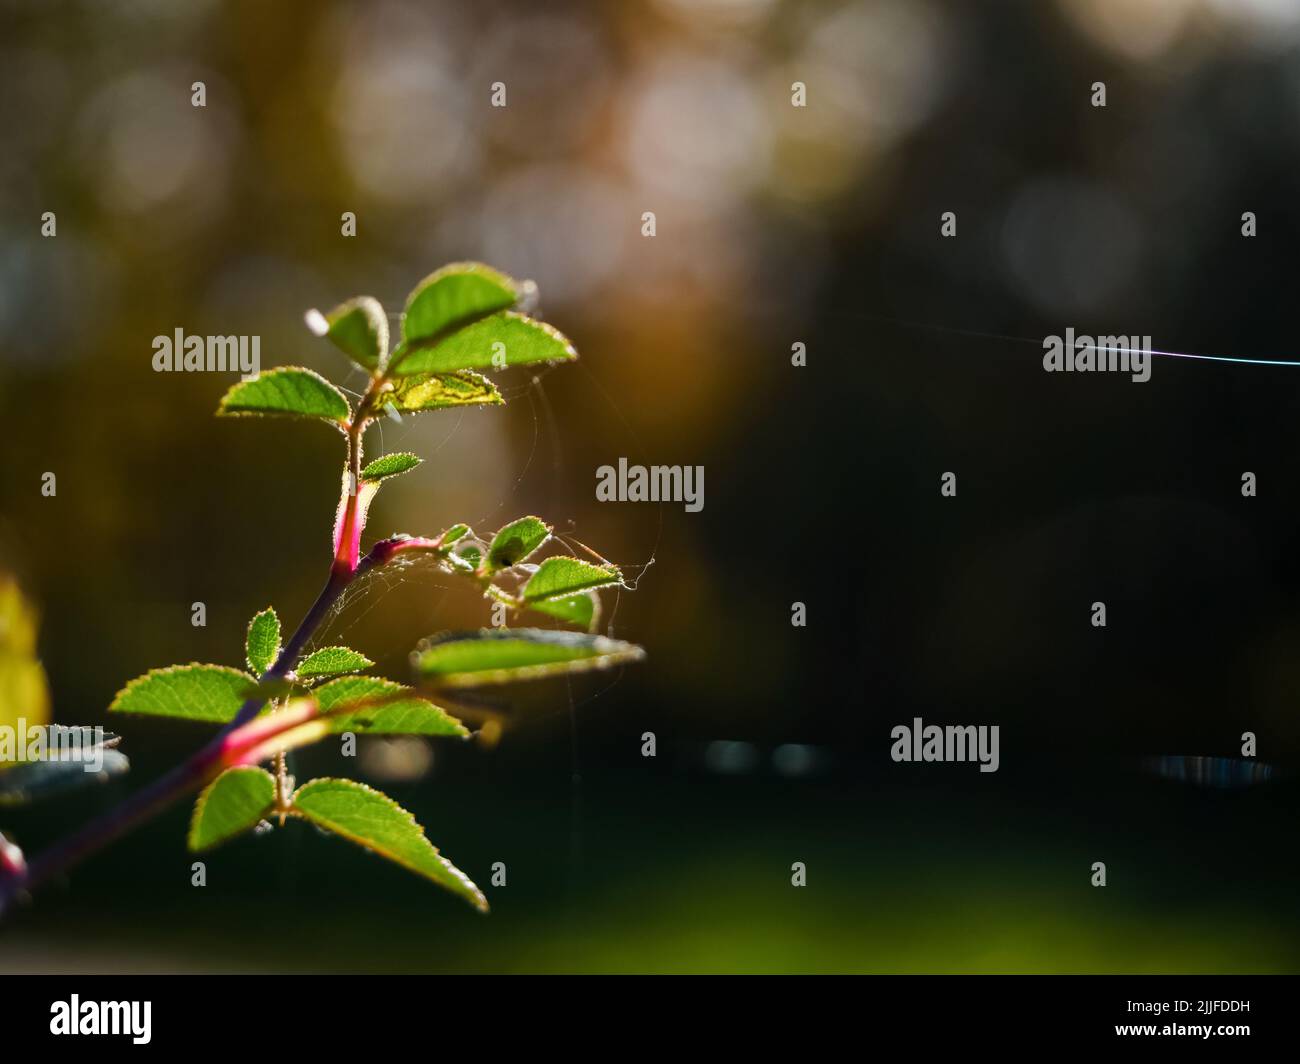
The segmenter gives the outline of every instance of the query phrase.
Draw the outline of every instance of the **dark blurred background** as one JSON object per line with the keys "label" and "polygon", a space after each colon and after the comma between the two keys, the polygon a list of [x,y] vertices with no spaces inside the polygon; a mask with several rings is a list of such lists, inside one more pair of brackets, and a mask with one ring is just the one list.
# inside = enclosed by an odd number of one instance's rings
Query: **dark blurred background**
{"label": "dark blurred background", "polygon": [[[439,745],[419,778],[386,780],[421,757],[371,742],[357,767],[320,748],[299,757],[298,775],[360,770],[413,810],[446,854],[485,887],[495,860],[509,868],[487,919],[412,876],[299,825],[238,841],[208,858],[208,887],[192,889],[180,807],[57,884],[0,928],[0,970],[1273,971],[1300,966],[1295,908],[1300,604],[1299,368],[1157,358],[1150,380],[1043,373],[1041,337],[1064,332],[1150,334],[1159,350],[1259,359],[1295,359],[1292,264],[1300,222],[1300,6],[1289,0],[1036,0],[1032,2],[663,0],[623,3],[122,2],[0,3],[0,560],[43,610],[40,644],[59,721],[96,724],[121,683],[153,666],[193,660],[237,663],[246,619],[270,602],[292,624],[312,601],[327,563],[342,441],[324,428],[211,417],[232,376],[153,373],[152,337],[173,332],[261,335],[263,364],[303,363],[355,389],[343,358],[304,329],[302,312],[366,292],[397,314],[411,284],[442,262],[477,258],[539,283],[542,310],[582,352],[576,367],[502,376],[509,406],[384,424],[381,443],[433,459],[379,495],[369,530],[432,533],[459,519],[483,532],[535,512],[639,578],[606,612],[611,633],[647,646],[645,666],[545,688],[515,708],[498,747]],[[432,570],[419,568],[353,596],[322,638],[357,646],[401,679],[417,638],[486,621],[485,605]],[[195,748],[207,732],[134,720],[120,726],[134,769],[127,779],[2,818],[30,854]],[[912,720],[1001,725],[1001,771],[891,763],[889,731]],[[705,509],[594,502],[595,467],[623,456],[633,463],[705,465]],[[1208,790],[1143,772],[1145,755],[1239,756],[1242,731],[1255,732],[1272,781]],[[958,498],[939,497],[942,472],[957,472]],[[1092,601],[1107,602],[1108,628],[1088,624]],[[1092,862],[1107,862],[1108,886],[1089,886]],[[794,600],[808,604],[808,627],[790,627]],[[942,212],[957,213],[957,238],[940,237]],[[807,863],[808,887],[789,885],[793,861]],[[1258,498],[1241,497],[1242,472],[1258,475]],[[41,497],[42,472],[57,472],[58,496]],[[58,237],[41,237],[42,212],[56,212]],[[192,602],[207,603],[207,627],[190,626]],[[356,212],[357,236],[340,236],[341,212]],[[640,756],[644,731],[657,733],[658,757]]]}

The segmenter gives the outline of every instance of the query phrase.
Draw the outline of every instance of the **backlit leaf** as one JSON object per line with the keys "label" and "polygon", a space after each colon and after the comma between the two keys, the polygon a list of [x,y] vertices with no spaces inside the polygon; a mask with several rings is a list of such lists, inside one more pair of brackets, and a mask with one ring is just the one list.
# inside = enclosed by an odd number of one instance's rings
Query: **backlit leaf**
{"label": "backlit leaf", "polygon": [[188,839],[189,850],[196,852],[206,850],[255,827],[274,807],[275,781],[270,773],[258,767],[247,766],[228,769],[208,786],[200,795],[194,808]]}
{"label": "backlit leaf", "polygon": [[298,676],[303,679],[358,671],[368,668],[374,664],[370,659],[356,651],[342,646],[320,648],[302,660],[295,670]]}
{"label": "backlit leaf", "polygon": [[335,733],[352,732],[360,734],[417,735],[466,737],[469,733],[465,726],[445,711],[404,685],[378,677],[357,676],[338,679],[322,685],[310,693],[324,713],[362,702],[355,710],[347,710],[329,719],[329,729]]}
{"label": "backlit leaf", "polygon": [[326,336],[351,359],[364,368],[372,371],[382,366],[387,355],[389,337],[387,316],[378,301],[368,296],[361,296],[347,301],[325,314],[313,310],[307,314],[307,324],[317,336]]}
{"label": "backlit leaf", "polygon": [[644,651],[636,645],[586,633],[532,629],[491,628],[468,633],[454,633],[423,643],[414,654],[416,671],[424,683],[433,687],[466,687],[522,681],[609,667],[643,659]]}
{"label": "backlit leaf", "polygon": [[522,590],[522,600],[530,605],[540,601],[573,595],[579,592],[622,583],[621,571],[614,565],[596,565],[570,557],[561,556],[548,558],[543,561]]}
{"label": "backlit leaf", "polygon": [[539,612],[589,631],[599,615],[599,601],[595,592],[584,592],[572,596],[529,603],[528,608],[534,611]]}
{"label": "backlit leaf", "polygon": [[338,424],[346,423],[352,413],[345,395],[331,383],[313,371],[298,367],[280,367],[262,373],[250,380],[238,383],[231,387],[219,403],[218,416],[264,415],[322,418]]}
{"label": "backlit leaf", "polygon": [[454,570],[467,574],[473,574],[478,571],[484,560],[487,545],[477,538],[467,534],[459,539],[445,555],[446,560]]}
{"label": "backlit leaf", "polygon": [[440,340],[414,344],[398,358],[395,353],[393,373],[404,375],[426,372],[441,373],[462,370],[504,369],[509,366],[576,359],[577,354],[567,338],[552,326],[512,311],[503,311],[469,325]]}
{"label": "backlit leaf", "polygon": [[518,286],[513,279],[483,264],[470,262],[448,264],[422,280],[409,295],[402,321],[402,337],[407,345],[446,333],[486,315],[512,307],[518,298]]}
{"label": "backlit leaf", "polygon": [[153,670],[129,682],[116,696],[109,708],[113,712],[180,718],[223,725],[235,717],[244,701],[256,687],[255,679],[242,671],[218,665],[190,664]]}
{"label": "backlit leaf", "polygon": [[394,380],[392,391],[385,392],[379,401],[383,405],[390,404],[400,412],[416,412],[471,405],[502,405],[504,401],[495,385],[482,375],[466,370],[453,373],[420,373]]}
{"label": "backlit leaf", "polygon": [[494,571],[512,566],[526,559],[545,543],[550,534],[551,528],[536,517],[528,516],[516,520],[506,525],[495,534],[489,547],[486,567],[488,571]]}
{"label": "backlit leaf", "polygon": [[424,460],[413,454],[404,452],[385,455],[367,464],[361,471],[360,476],[362,481],[374,482],[409,471],[419,465]]}
{"label": "backlit leaf", "polygon": [[269,607],[254,616],[249,625],[246,640],[246,660],[250,670],[259,677],[268,670],[278,657],[281,647],[281,627],[278,617],[273,608]]}
{"label": "backlit leaf", "polygon": [[438,853],[412,815],[383,793],[358,782],[344,779],[320,778],[303,785],[294,795],[293,804],[299,815],[321,827],[435,882],[465,899],[485,913],[489,906],[482,893],[467,876]]}
{"label": "backlit leaf", "polygon": [[471,532],[470,526],[463,523],[459,523],[449,527],[443,532],[439,538],[440,546],[444,549],[449,548],[466,535]]}

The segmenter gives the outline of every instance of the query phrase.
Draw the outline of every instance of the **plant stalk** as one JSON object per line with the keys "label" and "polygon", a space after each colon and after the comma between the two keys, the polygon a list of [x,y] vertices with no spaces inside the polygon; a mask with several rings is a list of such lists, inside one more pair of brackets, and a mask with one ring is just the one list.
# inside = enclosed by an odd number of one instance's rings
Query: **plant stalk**
{"label": "plant stalk", "polygon": [[[198,790],[213,778],[221,768],[228,735],[257,714],[267,700],[255,697],[245,701],[236,717],[203,748],[145,788],[135,793],[114,808],[84,825],[62,841],[30,861],[23,876],[0,882],[0,915],[15,895],[32,890],[104,848],[188,793]],[[351,579],[339,580],[334,572],[262,681],[282,678],[296,662],[302,650]]]}
{"label": "plant stalk", "polygon": [[[234,718],[213,739],[193,755],[101,816],[93,819],[29,862],[21,874],[0,878],[0,916],[17,896],[30,892],[106,847],[186,794],[198,790],[221,771],[229,735],[257,715],[267,700],[263,697],[247,698]],[[354,548],[349,557],[342,557],[342,540],[322,590],[260,682],[285,678],[344,590],[358,574],[385,563],[396,551],[393,540],[384,540],[366,558],[359,558]],[[340,507],[344,508],[344,528],[351,524],[351,539],[358,543],[361,533],[357,503],[363,437],[375,399],[386,381],[383,374],[375,375],[347,426],[350,483],[345,481]]]}

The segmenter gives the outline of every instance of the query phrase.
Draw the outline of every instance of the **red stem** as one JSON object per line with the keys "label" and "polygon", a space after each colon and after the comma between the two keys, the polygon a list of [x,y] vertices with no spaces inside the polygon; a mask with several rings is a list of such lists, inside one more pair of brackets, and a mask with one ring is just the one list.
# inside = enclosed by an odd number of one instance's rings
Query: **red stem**
{"label": "red stem", "polygon": [[[31,861],[20,874],[0,877],[0,916],[15,897],[32,890],[99,851],[185,794],[201,788],[225,766],[230,735],[257,715],[267,699],[256,696],[245,701],[234,718],[208,744],[154,782],[109,811],[92,820]],[[297,662],[302,652],[339,597],[357,575],[387,561],[398,549],[437,541],[382,540],[365,559],[359,557],[359,543],[365,520],[358,507],[361,443],[373,401],[383,384],[383,377],[375,377],[347,427],[350,477],[344,483],[342,531],[329,576],[319,595],[261,681],[282,679]]]}
{"label": "red stem", "polygon": [[[207,745],[144,789],[132,795],[117,806],[86,824],[28,863],[25,874],[0,881],[0,915],[15,896],[32,890],[102,849],[186,794],[202,787],[223,768],[230,734],[257,715],[266,699],[257,697],[246,700],[235,717]],[[297,661],[304,647],[352,577],[350,573],[343,578],[333,571],[324,588],[262,681],[282,678]]]}

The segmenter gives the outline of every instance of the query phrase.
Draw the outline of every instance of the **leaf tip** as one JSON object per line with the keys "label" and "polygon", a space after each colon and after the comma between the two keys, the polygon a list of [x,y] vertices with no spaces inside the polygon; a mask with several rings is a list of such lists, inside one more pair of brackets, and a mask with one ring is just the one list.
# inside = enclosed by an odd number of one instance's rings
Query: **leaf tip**
{"label": "leaf tip", "polygon": [[305,312],[304,319],[308,329],[316,336],[322,338],[327,336],[330,328],[329,323],[324,314],[317,309],[313,308]]}

